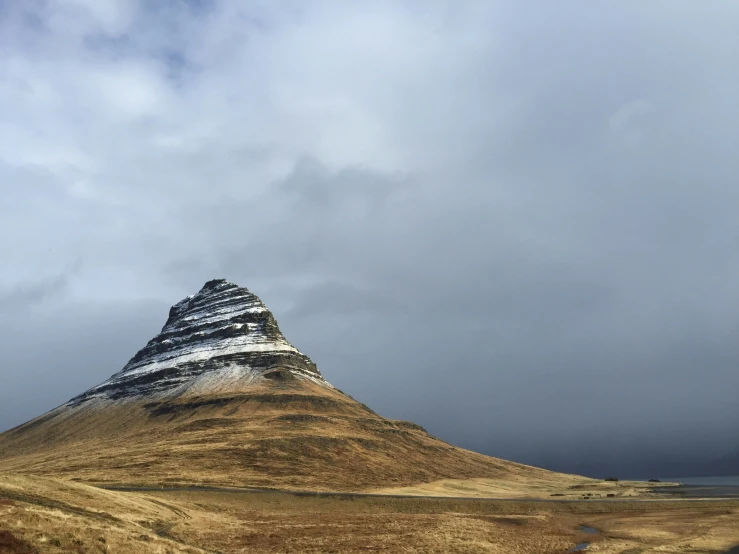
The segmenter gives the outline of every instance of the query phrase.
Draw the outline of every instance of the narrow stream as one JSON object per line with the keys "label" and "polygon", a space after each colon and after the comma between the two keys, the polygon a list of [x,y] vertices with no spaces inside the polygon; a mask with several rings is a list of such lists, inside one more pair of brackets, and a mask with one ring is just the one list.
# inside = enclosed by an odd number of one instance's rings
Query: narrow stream
{"label": "narrow stream", "polygon": [[[590,542],[581,542],[571,549],[566,552],[570,553],[583,551],[589,546]],[[600,532],[596,529],[588,526],[580,525],[580,530],[588,534],[597,534]],[[727,554],[735,554],[731,552]]]}

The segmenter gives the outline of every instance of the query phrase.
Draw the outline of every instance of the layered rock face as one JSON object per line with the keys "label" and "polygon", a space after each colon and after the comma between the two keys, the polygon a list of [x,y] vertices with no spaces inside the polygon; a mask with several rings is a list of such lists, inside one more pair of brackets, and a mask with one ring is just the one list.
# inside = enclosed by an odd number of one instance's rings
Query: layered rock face
{"label": "layered rock face", "polygon": [[231,378],[246,379],[258,377],[277,367],[328,386],[314,363],[286,340],[280,331],[275,318],[259,298],[247,289],[221,279],[207,282],[196,295],[187,297],[172,307],[168,319],[161,332],[133,357],[123,369],[108,380],[73,399],[70,403],[77,404],[100,398],[118,399],[160,393],[183,391],[195,382],[199,384]]}

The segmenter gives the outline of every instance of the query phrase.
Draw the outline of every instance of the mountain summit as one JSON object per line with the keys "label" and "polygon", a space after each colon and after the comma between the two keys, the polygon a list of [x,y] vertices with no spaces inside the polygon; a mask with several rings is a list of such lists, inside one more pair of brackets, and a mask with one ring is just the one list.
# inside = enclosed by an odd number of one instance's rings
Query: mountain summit
{"label": "mountain summit", "polygon": [[478,454],[441,442],[415,423],[385,419],[325,381],[314,363],[286,340],[271,313],[259,299],[246,289],[220,279],[207,282],[198,293],[174,305],[162,330],[113,377],[38,418],[0,434],[0,470],[53,476],[91,483],[142,485],[207,485],[338,491],[371,491],[386,487],[403,487],[445,479],[552,480],[560,479],[551,472]]}
{"label": "mountain summit", "polygon": [[82,403],[101,398],[112,399],[147,396],[174,397],[187,391],[213,392],[228,387],[238,381],[249,382],[274,370],[288,371],[328,387],[315,364],[287,341],[282,334],[274,317],[261,300],[247,289],[220,278],[206,283],[196,295],[185,298],[170,309],[169,317],[161,332],[134,356],[122,370],[107,381],[75,398],[71,402]]}

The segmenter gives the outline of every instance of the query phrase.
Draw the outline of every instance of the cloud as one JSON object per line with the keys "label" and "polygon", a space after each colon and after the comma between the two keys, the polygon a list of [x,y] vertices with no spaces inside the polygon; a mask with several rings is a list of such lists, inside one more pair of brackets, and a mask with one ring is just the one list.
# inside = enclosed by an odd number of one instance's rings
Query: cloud
{"label": "cloud", "polygon": [[641,146],[646,139],[645,135],[644,120],[653,109],[650,103],[643,99],[638,99],[629,102],[620,108],[609,118],[608,125],[611,132],[621,144],[627,145],[633,148]]}
{"label": "cloud", "polygon": [[638,99],[629,102],[617,110],[609,119],[609,125],[611,129],[617,132],[622,131],[641,116],[649,113],[652,109],[650,103],[642,99]]}
{"label": "cloud", "polygon": [[[168,307],[216,276],[249,286],[272,308],[289,340],[312,357],[331,381],[387,416],[416,420],[446,440],[498,455],[580,471],[645,470],[673,458],[691,459],[737,448],[725,442],[739,413],[730,392],[736,389],[739,259],[736,255],[737,142],[736,9],[730,2],[706,9],[684,1],[593,8],[566,2],[524,10],[511,3],[483,2],[250,2],[23,2],[0,7],[0,165],[2,246],[0,350],[7,352],[0,401],[0,429],[54,406],[117,371],[164,323]],[[44,379],[46,393],[37,395],[28,383]],[[37,349],[39,329],[54,348]]]}
{"label": "cloud", "polygon": [[67,286],[67,276],[63,274],[37,282],[30,282],[18,284],[14,287],[5,291],[0,290],[0,309],[7,310],[28,309],[43,302],[60,296],[65,290]]}

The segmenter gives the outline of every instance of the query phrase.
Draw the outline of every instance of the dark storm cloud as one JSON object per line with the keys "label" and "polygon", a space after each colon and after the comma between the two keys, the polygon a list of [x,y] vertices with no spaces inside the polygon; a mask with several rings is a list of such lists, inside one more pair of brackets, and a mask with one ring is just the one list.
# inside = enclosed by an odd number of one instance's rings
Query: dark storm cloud
{"label": "dark storm cloud", "polygon": [[[4,265],[0,287],[3,363],[0,427],[8,427],[67,399],[118,370],[164,323],[168,307],[210,279],[222,276],[252,289],[272,308],[287,338],[316,361],[328,380],[387,416],[414,420],[446,440],[492,454],[573,471],[594,473],[680,471],[732,450],[739,408],[733,398],[739,384],[739,289],[738,158],[733,154],[739,139],[739,74],[734,70],[739,12],[733,3],[658,2],[594,7],[584,2],[534,3],[524,10],[513,3],[382,2],[366,5],[314,1],[309,9],[288,2],[264,6],[223,2],[169,3],[151,12],[127,2],[77,2],[9,10],[0,30],[0,45],[15,55],[2,63],[0,132],[0,168],[5,187],[0,231],[23,238],[2,244]],[[72,260],[82,261],[57,292],[52,285]],[[40,332],[53,348],[33,348]]]}
{"label": "dark storm cloud", "polygon": [[0,330],[3,348],[2,383],[0,417],[4,429],[20,424],[62,403],[118,371],[163,325],[162,314],[166,315],[168,306],[159,301],[151,299],[123,305],[114,303],[71,301],[47,304],[43,310],[29,310],[27,305],[13,309],[4,308],[0,317]]}
{"label": "dark storm cloud", "polygon": [[67,283],[67,275],[60,275],[35,283],[27,283],[19,284],[10,290],[4,291],[0,290],[0,310],[6,311],[17,310],[26,310],[37,304],[62,293],[66,287]]}

